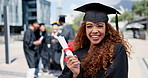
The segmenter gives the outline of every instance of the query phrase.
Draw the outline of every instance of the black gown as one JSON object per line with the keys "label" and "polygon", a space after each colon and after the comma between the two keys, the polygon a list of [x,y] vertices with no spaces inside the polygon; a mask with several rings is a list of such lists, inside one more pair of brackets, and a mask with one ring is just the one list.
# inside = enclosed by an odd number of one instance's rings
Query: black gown
{"label": "black gown", "polygon": [[49,62],[48,64],[50,56],[50,54],[49,56],[50,51],[48,47],[48,44],[50,44],[50,38],[52,37],[48,36],[48,32],[46,31],[42,32],[42,34],[39,33],[41,33],[39,29],[38,29],[35,31],[36,37],[38,40],[42,35],[44,37],[40,45],[39,46],[39,57],[38,55],[39,59],[41,56],[42,60],[42,61],[44,68],[47,68],[49,66]]}
{"label": "black gown", "polygon": [[[60,64],[60,60],[62,52],[62,48],[60,44],[56,38],[52,36],[52,39],[56,39],[56,43],[54,44],[51,43],[51,48],[52,54],[51,54],[53,62],[53,64],[55,68],[55,70],[62,70]],[[57,36],[60,36],[62,34],[58,33]]]}
{"label": "black gown", "polygon": [[23,44],[24,53],[28,64],[29,68],[37,68],[38,66],[39,58],[38,57],[38,53],[39,47],[35,45],[33,45],[33,42],[37,40],[35,35],[34,31],[33,31],[30,29],[28,29],[25,33],[24,35]]}
{"label": "black gown", "polygon": [[[115,47],[115,53],[114,57],[115,55],[113,62],[114,60],[114,66],[112,67],[109,65],[108,67],[107,73],[106,75],[105,71],[102,71],[98,73],[94,76],[90,76],[86,78],[128,78],[128,61],[124,46],[120,44],[117,44]],[[62,74],[57,78],[72,78],[73,75],[69,68],[66,66],[63,71]],[[88,48],[84,48],[77,50],[73,53],[76,55],[77,55],[79,60],[81,61],[81,58],[82,60],[84,55],[88,50]],[[80,65],[80,73],[77,78],[84,78],[83,75],[83,70]]]}
{"label": "black gown", "polygon": [[49,45],[47,44],[51,42],[47,41],[50,39],[50,36],[48,36],[47,32],[45,32],[43,33],[44,39],[43,37],[42,43],[39,48],[40,50],[39,54],[40,54],[41,59],[42,57],[42,61],[44,68],[48,67],[48,66],[49,62],[48,64],[49,60],[50,56],[49,57],[50,50],[49,50],[47,45]]}
{"label": "black gown", "polygon": [[63,27],[62,31],[61,36],[65,36],[64,37],[66,41],[67,42],[69,42],[73,41],[73,40],[75,36],[75,32],[71,25],[67,25]]}

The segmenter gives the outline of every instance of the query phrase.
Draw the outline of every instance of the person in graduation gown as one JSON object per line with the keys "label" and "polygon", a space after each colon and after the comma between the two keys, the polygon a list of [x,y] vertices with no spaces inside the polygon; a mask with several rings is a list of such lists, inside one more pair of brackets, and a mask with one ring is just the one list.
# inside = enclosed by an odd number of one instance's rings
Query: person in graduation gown
{"label": "person in graduation gown", "polygon": [[66,15],[59,15],[59,23],[62,27],[63,25],[62,33],[61,31],[61,36],[65,36],[64,37],[66,41],[66,42],[70,42],[73,41],[73,40],[75,36],[75,32],[71,25],[65,23],[65,19]]}
{"label": "person in graduation gown", "polygon": [[[43,40],[41,41],[41,45],[39,45],[39,60],[40,58],[39,67],[39,73],[43,71],[44,73],[48,71],[48,67],[50,63],[49,64],[49,59],[50,55],[49,57],[50,50],[48,49],[48,45],[49,41],[47,41],[51,39],[49,39],[50,37],[50,35],[49,37],[45,27],[44,23],[40,23],[39,25],[40,25],[39,29],[35,32],[36,34],[36,36],[38,40],[42,37],[43,37]],[[42,67],[43,64],[43,69]]]}
{"label": "person in graduation gown", "polygon": [[61,72],[62,68],[61,70],[60,60],[62,52],[62,48],[57,39],[57,37],[61,35],[62,34],[58,32],[58,28],[59,24],[56,22],[52,24],[52,30],[53,30],[51,34],[52,38],[51,40],[51,44],[52,58],[51,57],[54,68],[56,71],[57,72]]}
{"label": "person in graduation gown", "polygon": [[[59,23],[62,27],[63,26],[62,32],[61,33],[61,37],[62,35],[65,39],[67,43],[73,41],[73,40],[75,36],[75,32],[71,25],[67,24],[66,23],[65,19],[66,15],[59,15]],[[64,61],[65,54],[63,53],[65,52],[62,52],[61,59],[61,64],[62,70],[63,70],[66,64]]]}
{"label": "person in graduation gown", "polygon": [[35,70],[38,66],[39,59],[38,58],[38,53],[39,47],[38,46],[42,43],[38,41],[35,35],[36,28],[37,30],[39,26],[39,24],[35,21],[33,21],[31,26],[29,27],[27,31],[25,31],[23,42],[23,46],[24,52],[27,62],[29,69],[27,73],[27,78],[34,78],[35,74],[34,76]]}
{"label": "person in graduation gown", "polygon": [[123,36],[108,23],[108,14],[119,14],[119,12],[115,9],[105,5],[98,3],[91,3],[87,4],[75,9],[76,11],[80,11],[85,12],[85,14],[83,20],[84,21],[81,25],[74,40],[78,45],[74,45],[75,51],[73,52],[74,56],[66,56],[66,60],[67,60],[66,66],[63,71],[61,75],[57,78],[128,78],[128,56],[126,55],[130,55],[130,48],[128,42],[124,40]]}

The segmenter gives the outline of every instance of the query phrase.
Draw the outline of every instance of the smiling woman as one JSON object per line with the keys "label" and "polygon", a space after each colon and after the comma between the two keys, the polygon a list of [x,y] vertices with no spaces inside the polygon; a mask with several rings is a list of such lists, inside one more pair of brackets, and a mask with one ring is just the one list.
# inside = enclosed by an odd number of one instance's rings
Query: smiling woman
{"label": "smiling woman", "polygon": [[86,22],[86,34],[91,43],[91,45],[96,44],[97,44],[103,39],[105,35],[105,30],[106,32],[105,28],[106,29],[105,23],[101,22],[99,22],[96,24],[97,23],[89,22],[90,21]]}
{"label": "smiling woman", "polygon": [[[76,9],[74,10],[85,12],[85,14],[83,20],[84,21],[81,25],[76,36],[74,40],[78,45],[75,45],[75,50],[74,54],[77,56],[66,56],[67,61],[67,65],[63,71],[62,75],[58,77],[61,78],[128,78],[128,65],[127,54],[130,54],[130,49],[128,44],[129,43],[124,40],[123,36],[108,23],[108,14],[119,14],[119,12],[115,9],[105,5],[98,3],[89,3],[91,4],[87,4]],[[76,65],[78,65],[77,67],[73,67]]]}

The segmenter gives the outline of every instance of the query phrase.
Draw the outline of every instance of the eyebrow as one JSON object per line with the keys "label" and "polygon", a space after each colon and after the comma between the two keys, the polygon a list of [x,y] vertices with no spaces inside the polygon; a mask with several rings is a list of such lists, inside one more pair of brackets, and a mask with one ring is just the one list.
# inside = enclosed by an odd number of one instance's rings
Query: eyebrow
{"label": "eyebrow", "polygon": [[94,24],[88,23],[85,25],[92,25]]}
{"label": "eyebrow", "polygon": [[97,25],[105,25],[102,23],[97,23]]}

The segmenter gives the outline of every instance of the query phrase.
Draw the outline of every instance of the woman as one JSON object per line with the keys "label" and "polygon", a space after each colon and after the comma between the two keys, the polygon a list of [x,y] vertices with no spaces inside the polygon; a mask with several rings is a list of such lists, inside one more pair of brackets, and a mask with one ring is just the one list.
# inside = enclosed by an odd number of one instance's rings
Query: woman
{"label": "woman", "polygon": [[66,56],[67,61],[67,65],[60,76],[58,77],[61,78],[128,78],[128,63],[127,54],[130,54],[129,49],[130,51],[130,49],[127,42],[124,39],[120,33],[111,26],[108,22],[108,18],[107,14],[110,14],[119,13],[118,11],[110,7],[103,5],[99,3],[90,3],[76,9],[74,10],[85,12],[85,14],[83,20],[84,21],[81,25],[77,34],[74,40],[78,45],[77,45],[73,47],[77,50],[74,52],[75,56]]}
{"label": "woman", "polygon": [[[40,23],[39,25],[40,25],[39,29],[35,32],[36,34],[36,36],[38,40],[43,36],[43,39],[41,41],[41,45],[39,47],[39,60],[40,58],[39,67],[39,72],[43,72],[41,71],[42,69],[44,73],[45,71],[46,73],[49,67],[49,56],[50,58],[49,54],[49,50],[47,45],[49,45],[47,44],[51,42],[47,40],[50,40],[50,36],[48,36],[46,29],[44,25],[44,23]],[[43,70],[42,68],[42,63],[43,65]]]}

